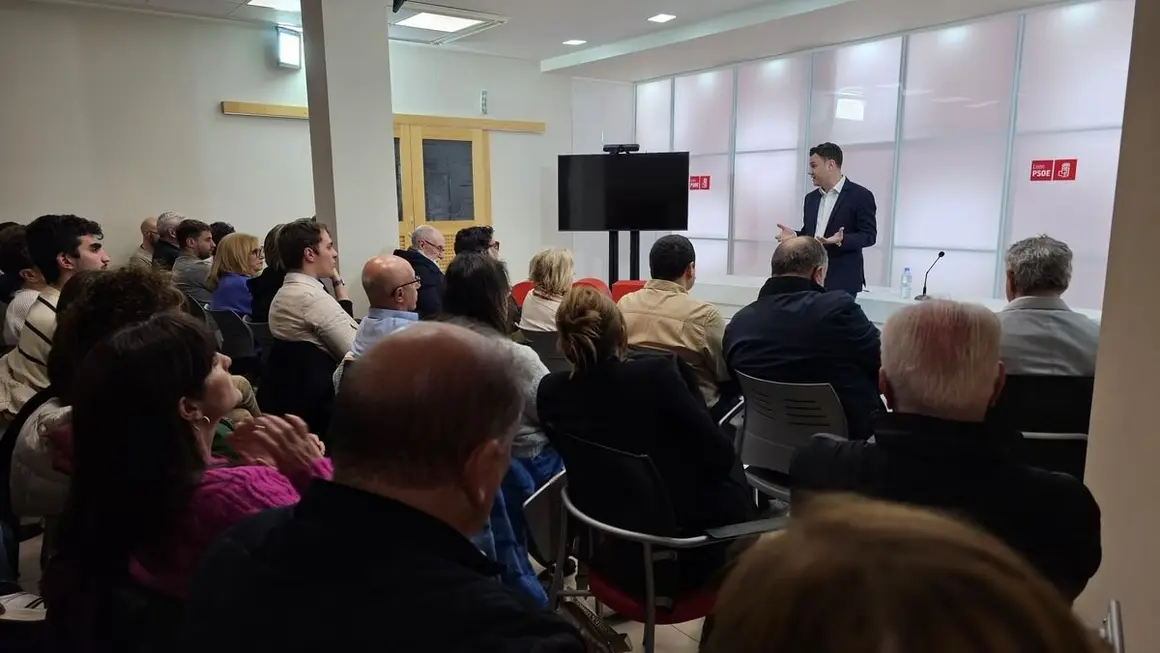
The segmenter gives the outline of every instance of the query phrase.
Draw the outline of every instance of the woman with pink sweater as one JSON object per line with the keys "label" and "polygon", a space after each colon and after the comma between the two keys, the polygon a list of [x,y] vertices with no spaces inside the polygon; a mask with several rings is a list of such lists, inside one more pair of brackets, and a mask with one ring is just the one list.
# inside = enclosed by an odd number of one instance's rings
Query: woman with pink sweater
{"label": "woman with pink sweater", "polygon": [[210,457],[215,424],[238,402],[238,392],[229,375],[230,358],[217,353],[214,339],[203,324],[183,314],[165,313],[121,329],[88,353],[74,380],[72,432],[72,479],[68,506],[62,519],[58,550],[48,568],[42,588],[47,603],[50,639],[55,650],[168,650],[166,640],[174,632],[190,580],[203,553],[220,534],[243,519],[264,509],[295,504],[313,477],[330,478],[331,468],[319,442],[299,419],[265,416],[239,426],[230,442],[246,464],[236,466]]}

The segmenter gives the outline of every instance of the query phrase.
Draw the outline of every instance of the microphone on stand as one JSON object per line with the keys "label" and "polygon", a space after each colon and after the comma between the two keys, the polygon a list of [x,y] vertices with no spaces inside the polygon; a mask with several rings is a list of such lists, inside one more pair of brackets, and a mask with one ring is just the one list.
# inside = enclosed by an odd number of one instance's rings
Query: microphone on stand
{"label": "microphone on stand", "polygon": [[931,271],[938,261],[945,256],[945,251],[939,251],[936,258],[934,260],[924,276],[924,281],[921,294],[913,299],[920,301],[923,301],[932,299],[927,292],[927,282]]}

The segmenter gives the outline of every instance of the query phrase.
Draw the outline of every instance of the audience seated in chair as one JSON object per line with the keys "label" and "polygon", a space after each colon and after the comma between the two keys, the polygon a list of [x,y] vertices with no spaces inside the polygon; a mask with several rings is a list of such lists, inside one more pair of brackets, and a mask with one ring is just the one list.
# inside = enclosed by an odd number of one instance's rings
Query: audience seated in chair
{"label": "audience seated in chair", "polygon": [[336,364],[350,350],[358,325],[348,311],[326,292],[322,279],[333,278],[337,300],[349,300],[344,284],[337,272],[338,253],[326,226],[308,217],[283,226],[278,237],[278,248],[283,267],[287,272],[285,280],[277,292],[270,308],[269,324],[272,335],[279,340],[295,342],[310,342],[329,354]]}
{"label": "audience seated in chair", "polygon": [[269,322],[269,313],[271,304],[277,292],[281,288],[286,276],[278,249],[278,236],[285,225],[279,224],[268,231],[263,243],[263,249],[266,266],[259,275],[248,280],[246,284],[251,296],[251,309],[250,318],[253,322],[264,323]]}
{"label": "audience seated in chair", "polygon": [[43,276],[33,263],[27,246],[26,227],[22,225],[14,225],[0,231],[0,270],[6,278],[15,281],[15,291],[4,312],[3,343],[6,347],[16,347],[29,312],[42,292],[47,286]]}
{"label": "audience seated in chair", "polygon": [[[215,352],[215,341],[204,325],[183,314],[166,312],[123,328],[94,347],[74,376],[71,467],[72,475],[68,506],[62,518],[58,551],[49,564],[42,587],[49,606],[48,621],[57,650],[86,650],[96,641],[106,650],[140,650],[142,636],[150,639],[151,650],[175,650],[177,606],[185,597],[195,568],[212,541],[237,522],[266,508],[293,505],[313,477],[330,477],[330,462],[322,457],[321,445],[299,419],[264,416],[243,424],[234,432],[230,443],[245,464],[230,466],[210,457],[216,422],[238,401],[238,392],[229,375],[229,359]],[[140,615],[141,602],[124,599],[125,594],[145,597],[145,616]],[[142,634],[140,623],[147,619],[154,625]]]}
{"label": "audience seated in chair", "polygon": [[713,627],[703,651],[709,653],[822,653],[955,651],[959,653],[1097,653],[1105,650],[1054,590],[1024,559],[990,536],[935,513],[900,506],[833,497],[796,505],[787,530],[778,536],[764,539],[747,551],[727,579],[717,601]]}
{"label": "audience seated in chair", "polygon": [[534,255],[529,266],[529,279],[533,284],[533,288],[524,299],[520,321],[518,326],[521,330],[547,332],[556,331],[555,316],[563,297],[571,287],[573,274],[573,261],[571,253],[565,249],[548,249]]}
{"label": "audience seated in chair", "polygon": [[407,249],[395,249],[394,255],[408,261],[421,282],[418,291],[418,297],[415,309],[421,319],[429,319],[437,317],[441,312],[441,302],[444,275],[438,264],[443,256],[445,248],[445,238],[439,230],[429,225],[421,225],[410,235],[411,247]]}
{"label": "audience seated in chair", "polygon": [[[614,303],[594,288],[575,287],[565,297],[556,318],[563,350],[575,370],[550,374],[541,381],[536,399],[538,413],[551,439],[561,432],[599,445],[650,458],[666,486],[678,526],[691,533],[755,518],[754,498],[731,442],[720,432],[698,395],[694,396],[681,377],[673,357],[654,356],[625,361],[627,351],[624,319]],[[616,478],[607,478],[609,484],[616,485]],[[576,462],[564,461],[571,470]],[[633,524],[619,525],[631,529]]]}
{"label": "audience seated in chair", "polygon": [[738,312],[725,330],[724,347],[728,369],[759,379],[784,383],[829,383],[843,405],[850,439],[867,439],[872,432],[872,417],[883,410],[877,386],[880,357],[880,332],[870,321],[852,295],[843,291],[827,291],[823,288],[828,264],[827,252],[812,236],[790,238],[778,246],[771,259],[772,275],[759,292],[758,299]]}
{"label": "audience seated in chair", "polygon": [[34,394],[48,386],[46,362],[50,353],[57,320],[56,306],[62,289],[78,271],[106,268],[110,259],[102,244],[103,233],[98,223],[73,215],[45,215],[34,220],[26,230],[27,243],[32,262],[43,274],[46,285],[29,311],[16,348],[0,358],[0,422],[7,424]]}
{"label": "audience seated in chair", "polygon": [[[444,318],[466,320],[490,338],[494,346],[512,356],[525,402],[517,434],[512,444],[512,463],[504,479],[502,496],[493,511],[490,532],[478,539],[482,549],[495,551],[497,559],[509,567],[505,582],[523,587],[530,595],[544,603],[548,600],[527,561],[525,524],[522,511],[523,503],[540,487],[563,468],[560,458],[545,436],[536,411],[536,393],[541,380],[549,372],[533,348],[513,342],[504,330],[508,327],[507,301],[510,296],[510,287],[504,263],[485,253],[459,254],[447,268],[443,306]],[[505,526],[510,521],[510,534]]]}
{"label": "audience seated in chair", "polygon": [[[500,253],[500,242],[494,238],[494,229],[490,226],[475,226],[459,230],[456,234],[454,242],[454,254],[457,256],[464,253],[481,253],[486,254],[497,260],[501,260]],[[507,300],[508,324],[505,333],[512,334],[518,333],[518,325],[522,316],[522,309],[510,292]]]}
{"label": "audience seated in chair", "polygon": [[1060,297],[1070,285],[1073,255],[1068,245],[1045,235],[1020,240],[1010,247],[1006,256],[1006,295],[1009,302],[998,314],[1002,328],[1001,357],[1009,374],[1090,377],[1095,374],[1100,325],[1090,318],[1070,309]]}
{"label": "audience seated in chair", "polygon": [[153,249],[153,266],[162,270],[171,271],[177,258],[181,255],[181,246],[176,233],[179,226],[185,219],[184,215],[171,211],[166,211],[159,215],[156,222],[157,234],[157,240]]}
{"label": "audience seated in chair", "polygon": [[152,268],[154,252],[158,239],[158,220],[155,216],[144,219],[140,226],[141,242],[131,255],[128,261],[128,266]]}
{"label": "audience seated in chair", "polygon": [[894,413],[879,416],[874,425],[874,442],[840,442],[819,438],[796,452],[790,471],[794,505],[802,495],[818,492],[843,491],[927,507],[953,514],[994,534],[1030,561],[1069,601],[1078,596],[1101,563],[1100,510],[1086,486],[1070,476],[1030,467],[1019,461],[1012,450],[1019,433],[984,421],[989,407],[1001,393],[1005,371],[999,359],[1000,325],[994,313],[983,306],[935,300],[900,309],[891,316],[883,331],[880,387]]}
{"label": "audience seated in chair", "polygon": [[224,238],[231,234],[236,233],[235,227],[229,223],[218,221],[210,225],[212,239],[214,246],[214,255]]}
{"label": "audience seated in chair", "polygon": [[212,311],[231,311],[242,316],[250,315],[252,311],[252,295],[247,283],[261,272],[264,259],[264,253],[256,236],[240,233],[229,233],[217,244],[206,282],[207,287],[212,293],[209,305]]}
{"label": "audience seated in chair", "polygon": [[360,323],[354,340],[349,351],[334,372],[334,385],[337,392],[346,363],[356,360],[386,336],[416,323],[421,317],[415,312],[422,282],[412,265],[402,258],[394,255],[383,255],[370,258],[363,267],[361,281],[370,305],[367,315]]}
{"label": "audience seated in chair", "polygon": [[176,231],[176,237],[181,249],[172,267],[175,286],[203,307],[208,306],[212,300],[212,290],[208,283],[210,268],[210,259],[214,251],[214,243],[209,225],[198,220],[186,219],[180,223]]}
{"label": "audience seated in chair", "polygon": [[539,651],[546,653],[580,653],[586,649],[578,633],[556,616],[530,605],[524,596],[494,581],[501,568],[483,556],[468,538],[486,523],[519,427],[526,381],[510,349],[496,346],[496,339],[450,324],[420,323],[378,343],[352,367],[340,393],[330,439],[335,468],[334,482],[315,482],[296,507],[262,513],[229,531],[206,556],[191,593],[179,650],[188,652],[313,651]]}
{"label": "audience seated in chair", "polygon": [[693,298],[688,294],[696,279],[695,251],[691,242],[682,235],[669,235],[656,240],[649,253],[650,279],[641,290],[624,296],[618,304],[626,322],[629,347],[642,347],[671,351],[686,361],[697,375],[702,394],[707,405],[713,407],[720,397],[719,384],[729,380],[722,351],[722,340],[725,327],[724,319],[713,304]]}

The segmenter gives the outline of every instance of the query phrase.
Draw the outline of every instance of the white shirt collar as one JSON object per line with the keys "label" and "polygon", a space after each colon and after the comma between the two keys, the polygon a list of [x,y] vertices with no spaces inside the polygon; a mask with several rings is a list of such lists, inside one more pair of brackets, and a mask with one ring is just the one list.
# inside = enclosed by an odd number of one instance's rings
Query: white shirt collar
{"label": "white shirt collar", "polygon": [[[830,192],[836,194],[840,194],[844,186],[846,179],[843,174]],[[824,196],[830,193],[819,187],[819,193]]]}

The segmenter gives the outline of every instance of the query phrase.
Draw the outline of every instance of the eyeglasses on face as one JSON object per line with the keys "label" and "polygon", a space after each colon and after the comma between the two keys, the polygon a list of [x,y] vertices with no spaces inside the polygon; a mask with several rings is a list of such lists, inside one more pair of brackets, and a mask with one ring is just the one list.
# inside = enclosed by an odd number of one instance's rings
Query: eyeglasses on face
{"label": "eyeglasses on face", "polygon": [[428,246],[433,248],[441,255],[443,254],[445,247],[444,245],[438,245],[428,240],[420,240],[420,242]]}
{"label": "eyeglasses on face", "polygon": [[405,283],[395,287],[391,291],[391,295],[398,291],[412,285],[421,286],[421,279],[416,276],[412,281]]}

